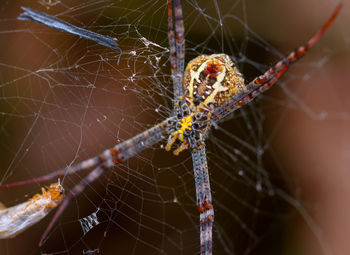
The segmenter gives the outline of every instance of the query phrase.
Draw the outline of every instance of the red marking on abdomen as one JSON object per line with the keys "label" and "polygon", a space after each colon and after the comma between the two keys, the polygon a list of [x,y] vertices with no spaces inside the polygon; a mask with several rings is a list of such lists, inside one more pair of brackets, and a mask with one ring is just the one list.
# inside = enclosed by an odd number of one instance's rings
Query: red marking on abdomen
{"label": "red marking on abdomen", "polygon": [[220,62],[216,61],[211,61],[213,62],[208,62],[206,67],[203,71],[203,73],[205,76],[214,77],[214,78],[216,77],[222,72],[223,68],[222,64]]}

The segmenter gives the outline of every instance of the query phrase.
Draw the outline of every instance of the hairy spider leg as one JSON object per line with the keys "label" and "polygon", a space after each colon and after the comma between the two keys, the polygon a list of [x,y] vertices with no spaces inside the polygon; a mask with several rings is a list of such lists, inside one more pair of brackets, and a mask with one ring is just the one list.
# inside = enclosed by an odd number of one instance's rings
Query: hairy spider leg
{"label": "hairy spider leg", "polygon": [[[200,255],[212,254],[212,226],[214,218],[214,211],[212,205],[210,188],[208,171],[205,147],[203,140],[203,145],[192,153],[192,158],[198,208],[200,212]],[[179,104],[178,101],[184,98],[183,78],[184,68],[185,47],[184,30],[181,0],[174,0],[175,25],[176,31],[176,46],[174,43],[174,37],[171,0],[168,0],[168,34],[170,50],[170,58],[173,83],[174,103],[175,112]],[[170,150],[171,146],[177,138],[179,134],[175,134],[172,138],[170,135],[166,150]],[[188,144],[183,143],[179,148],[174,151],[174,155],[177,155],[188,147]]]}
{"label": "hairy spider leg", "polygon": [[[71,174],[89,168],[93,165],[97,165],[98,166],[76,185],[72,189],[64,200],[42,236],[38,246],[41,246],[54,225],[60,216],[69,204],[70,200],[79,195],[91,183],[100,177],[106,169],[108,169],[130,158],[163,139],[165,135],[168,135],[169,131],[167,130],[169,123],[173,123],[173,118],[168,118],[162,122],[124,142],[115,146],[111,149],[106,150],[98,156],[74,165],[77,167],[69,167],[62,170],[56,171],[52,174],[47,175],[30,180],[9,184],[0,185],[0,187],[11,187],[31,183],[38,181],[45,181],[50,178],[54,178],[61,175]],[[95,162],[97,158],[99,162]]]}
{"label": "hairy spider leg", "polygon": [[[6,184],[1,184],[0,188],[8,188],[12,187],[21,186],[28,184],[44,182],[53,179],[60,178],[82,171],[87,170],[99,164],[103,164],[104,162],[112,162],[115,157],[116,152],[121,151],[132,153],[132,149],[137,149],[137,147],[142,147],[144,143],[146,143],[148,139],[147,134],[152,131],[153,128],[165,130],[167,128],[168,124],[174,118],[168,118],[166,120],[136,136],[120,144],[115,145],[114,147],[106,150],[99,155],[81,162],[73,165],[53,172],[49,174],[34,178],[17,182]],[[162,134],[167,135],[167,131]]]}
{"label": "hairy spider leg", "polygon": [[174,31],[173,19],[172,12],[173,14],[172,5],[172,0],[168,0],[168,36],[170,52],[170,57],[172,77],[173,83],[174,106],[179,99],[179,98],[183,98],[184,93],[183,88],[183,82],[184,60],[185,44],[183,18],[182,14],[181,1],[179,0],[174,0],[175,27],[175,34]]}
{"label": "hairy spider leg", "polygon": [[12,183],[8,184],[1,184],[0,187],[1,188],[7,187],[6,188],[25,185],[28,184],[44,182],[50,180],[57,178],[59,178],[81,171],[89,169],[95,166],[100,163],[100,159],[99,156],[97,156],[81,162],[65,168],[57,170],[49,174],[45,175],[35,178],[27,180]]}
{"label": "hairy spider leg", "polygon": [[182,87],[183,79],[184,68],[185,48],[184,29],[183,18],[181,0],[174,0],[175,25],[176,33],[176,45],[177,57],[176,55],[177,61],[177,70],[178,72],[181,76],[181,82],[180,80],[181,86],[181,90],[179,94],[179,96],[183,96],[184,95],[183,90],[183,85]]}
{"label": "hairy spider leg", "polygon": [[[172,76],[176,76],[175,75],[177,71],[176,54],[176,47],[174,31],[173,25],[172,12],[172,6],[171,1],[173,0],[168,0],[168,38],[169,44],[170,56],[171,70]],[[175,87],[173,91],[175,95]]]}
{"label": "hairy spider leg", "polygon": [[100,160],[100,164],[98,166],[76,185],[72,189],[64,200],[59,208],[42,236],[38,246],[42,246],[47,236],[56,222],[69,204],[72,199],[80,194],[91,183],[97,179],[108,169],[134,156],[149,147],[163,139],[168,124],[171,118],[169,118],[157,125],[126,141],[114,147],[113,149],[107,150],[99,156]]}
{"label": "hairy spider leg", "polygon": [[214,211],[212,203],[212,199],[210,185],[206,153],[205,145],[203,145],[192,153],[193,165],[194,177],[196,189],[196,198],[197,202],[198,210],[200,214],[200,255],[212,255],[212,228],[214,220]]}
{"label": "hairy spider leg", "polygon": [[[286,67],[288,69],[290,65],[294,63],[306,54],[308,51],[320,38],[333,22],[339,13],[342,7],[342,4],[339,4],[332,15],[329,19],[323,26],[318,33],[317,33],[304,45],[299,47],[295,50],[291,52],[288,56],[284,58],[262,75],[258,76],[251,82],[247,86],[247,90],[251,91],[255,90],[273,78],[277,76],[280,72],[284,72]],[[263,93],[268,87],[262,91]]]}
{"label": "hairy spider leg", "polygon": [[303,46],[298,47],[297,49],[291,52],[288,56],[284,58],[271,68],[263,74],[259,76],[249,83],[246,87],[246,91],[239,93],[233,97],[232,97],[230,101],[211,112],[211,119],[215,121],[220,119],[224,117],[228,114],[234,111],[253,100],[256,97],[272,87],[272,86],[290,66],[296,62],[305,55],[308,51],[320,38],[333,22],[339,13],[342,8],[342,4],[339,4],[336,8],[332,15],[319,31]]}

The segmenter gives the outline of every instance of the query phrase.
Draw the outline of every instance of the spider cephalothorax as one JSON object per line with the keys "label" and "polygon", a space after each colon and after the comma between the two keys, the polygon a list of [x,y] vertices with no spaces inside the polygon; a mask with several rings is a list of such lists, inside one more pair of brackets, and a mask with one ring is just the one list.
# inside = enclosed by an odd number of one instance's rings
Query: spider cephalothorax
{"label": "spider cephalothorax", "polygon": [[167,133],[170,133],[167,144],[165,148],[168,151],[170,151],[173,144],[177,142],[180,143],[179,147],[173,151],[173,155],[178,155],[182,151],[188,148],[192,150],[196,150],[198,148],[202,145],[209,126],[209,118],[207,113],[201,112],[192,112],[187,104],[183,100],[179,100],[179,101],[175,106],[175,119],[168,122],[168,129]]}
{"label": "spider cephalothorax", "polygon": [[192,112],[208,112],[223,104],[239,92],[244,91],[244,79],[228,55],[224,54],[214,54],[212,55],[203,55],[196,58],[189,62],[185,70],[184,83],[183,83],[185,94],[185,99]]}

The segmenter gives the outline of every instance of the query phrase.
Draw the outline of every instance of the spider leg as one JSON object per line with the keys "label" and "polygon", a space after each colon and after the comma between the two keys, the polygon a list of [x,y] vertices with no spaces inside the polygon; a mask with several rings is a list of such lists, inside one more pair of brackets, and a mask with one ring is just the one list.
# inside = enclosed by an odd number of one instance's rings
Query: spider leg
{"label": "spider leg", "polygon": [[173,152],[174,155],[177,156],[179,155],[179,153],[188,148],[189,144],[187,143],[183,143],[182,145],[175,150]]}
{"label": "spider leg", "polygon": [[107,167],[111,167],[115,164],[120,162],[121,159],[124,160],[129,158],[139,152],[156,143],[162,139],[163,135],[167,135],[169,131],[167,129],[170,124],[168,123],[172,123],[174,118],[169,118],[155,126],[139,134],[128,140],[114,146],[113,148],[105,150],[104,152],[99,155],[68,167],[64,168],[43,176],[31,179],[8,184],[1,184],[0,188],[7,188],[11,187],[20,186],[27,184],[42,182],[72,174],[81,171],[89,169],[97,165],[102,164],[107,164]]}
{"label": "spider leg", "polygon": [[171,147],[178,138],[178,134],[173,135],[175,136],[169,136],[168,142],[165,148],[166,151],[170,151],[171,149]]}
{"label": "spider leg", "polygon": [[119,145],[116,145],[113,149],[107,150],[100,156],[101,163],[87,176],[76,185],[74,187],[69,194],[64,200],[56,213],[45,231],[38,245],[41,246],[54,225],[60,216],[66,208],[71,200],[72,199],[82,193],[87,186],[94,181],[100,177],[105,171],[113,166],[126,160],[137,154],[146,148],[151,146],[159,141],[163,138],[163,132],[166,124],[170,120],[168,119],[150,129],[124,142]]}
{"label": "spider leg", "polygon": [[[278,75],[281,74],[288,69],[290,65],[294,63],[306,54],[308,51],[320,38],[333,22],[339,13],[342,7],[342,4],[339,4],[332,15],[329,19],[323,26],[320,31],[313,36],[305,45],[299,47],[288,55],[288,56],[284,58],[262,75],[259,76],[247,85],[247,89],[250,91],[253,91],[265,84],[269,81],[274,78]],[[269,88],[268,86],[267,88],[261,92],[263,92]]]}
{"label": "spider leg", "polygon": [[82,171],[91,168],[95,166],[100,162],[100,158],[98,156],[93,158],[92,158],[73,165],[62,169],[60,169],[49,174],[39,177],[27,180],[12,183],[8,184],[1,184],[0,187],[1,188],[7,187],[5,188],[20,186],[28,184],[44,182],[49,180],[63,177],[79,171]]}
{"label": "spider leg", "polygon": [[339,4],[336,8],[332,15],[323,26],[320,31],[315,34],[304,46],[301,46],[292,52],[263,74],[259,76],[249,83],[244,90],[238,93],[228,101],[228,102],[211,112],[211,118],[214,122],[222,118],[228,114],[238,109],[253,100],[254,98],[263,93],[271,87],[281,76],[288,68],[306,54],[311,47],[316,43],[328,28],[333,22],[339,13],[342,8],[342,4]]}
{"label": "spider leg", "polygon": [[214,211],[212,203],[211,191],[210,186],[206,153],[205,145],[203,145],[196,150],[197,151],[192,152],[192,156],[194,176],[196,189],[196,196],[198,209],[200,213],[200,255],[212,255],[212,228],[214,220]]}
{"label": "spider leg", "polygon": [[177,71],[181,76],[181,84],[180,89],[181,87],[181,92],[180,96],[183,96],[182,83],[184,68],[184,60],[185,48],[184,29],[183,18],[181,0],[174,0],[175,23],[176,35],[176,46],[177,56],[176,54],[177,60]]}
{"label": "spider leg", "polygon": [[174,103],[175,103],[182,98],[184,94],[183,89],[183,82],[184,60],[185,44],[184,35],[184,31],[182,11],[181,2],[180,0],[174,0],[175,25],[176,36],[174,33],[173,19],[172,12],[173,14],[172,5],[172,0],[168,0],[168,36],[170,52],[170,57],[172,77],[173,83]]}
{"label": "spider leg", "polygon": [[[72,174],[73,173],[96,166],[96,168],[77,184],[73,188],[69,193],[69,194],[64,200],[51,221],[44,233],[38,245],[41,246],[51,230],[72,199],[82,193],[87,186],[101,176],[104,171],[132,157],[163,139],[164,135],[169,135],[171,132],[169,128],[171,128],[171,124],[175,121],[174,117],[167,119],[151,128],[145,131],[122,143],[117,145],[110,149],[106,150],[100,155],[72,166],[35,179],[9,184],[0,185],[0,187],[10,187],[40,181],[45,181],[60,175]],[[44,189],[43,194],[47,192]]]}
{"label": "spider leg", "polygon": [[[170,55],[170,59],[172,76],[175,76],[176,70],[177,72],[176,53],[176,47],[174,31],[173,25],[172,12],[172,5],[171,1],[173,0],[168,0],[168,36]],[[174,95],[175,93],[175,87],[174,89]]]}

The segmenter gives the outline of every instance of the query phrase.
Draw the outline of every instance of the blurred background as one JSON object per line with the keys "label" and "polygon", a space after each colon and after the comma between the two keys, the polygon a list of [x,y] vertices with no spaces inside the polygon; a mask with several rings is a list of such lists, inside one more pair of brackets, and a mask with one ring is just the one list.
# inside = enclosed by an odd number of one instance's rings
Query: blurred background
{"label": "blurred background", "polygon": [[[171,107],[171,85],[167,46],[167,16],[166,1],[3,1],[0,5],[0,175],[3,184],[36,177],[96,155],[102,151],[141,132],[167,116]],[[327,254],[341,255],[350,253],[350,208],[347,201],[350,196],[350,104],[348,98],[350,90],[347,72],[350,66],[349,0],[343,0],[343,10],[330,28],[310,52],[286,73],[279,84],[250,106],[246,106],[213,132],[207,146],[215,209],[214,254],[276,254],[284,255]],[[0,254],[95,254],[153,254],[197,254],[199,250],[198,219],[194,201],[194,186],[189,152],[174,158],[158,145],[103,176],[70,205],[42,248],[37,245],[53,214],[14,239],[0,241]],[[248,81],[262,72],[292,50],[306,42],[327,20],[339,2],[331,0],[285,1],[270,0],[220,1],[193,1],[184,1],[184,17],[186,33],[186,62],[198,55],[225,52],[231,56]],[[75,25],[117,38],[123,52],[120,64],[115,63],[119,53],[82,39],[27,21],[17,21],[21,5],[54,15]],[[9,207],[31,198],[45,183],[0,190],[0,200]],[[78,221],[96,211],[101,223],[84,236]],[[64,178],[65,187],[69,190],[87,174],[83,173]]]}

